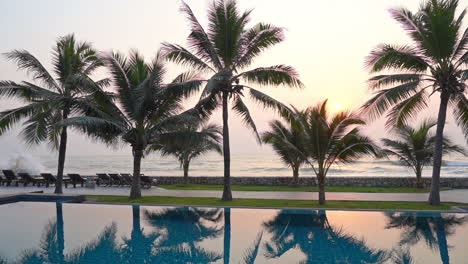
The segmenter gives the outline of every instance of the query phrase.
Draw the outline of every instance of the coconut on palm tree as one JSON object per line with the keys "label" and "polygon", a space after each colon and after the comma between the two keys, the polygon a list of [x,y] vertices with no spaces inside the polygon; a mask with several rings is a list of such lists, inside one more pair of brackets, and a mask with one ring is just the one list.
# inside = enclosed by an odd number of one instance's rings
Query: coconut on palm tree
{"label": "coconut on palm tree", "polygon": [[222,147],[220,144],[222,132],[219,126],[212,124],[203,125],[202,123],[195,123],[193,124],[189,123],[183,125],[179,130],[170,135],[172,137],[177,132],[177,141],[161,139],[161,145],[156,145],[150,150],[157,150],[164,156],[173,156],[177,158],[180,164],[180,166],[183,170],[185,183],[188,181],[190,161],[202,155],[212,151],[222,154]]}
{"label": "coconut on palm tree", "polygon": [[[307,164],[307,158],[302,154],[304,151],[304,138],[299,126],[297,125],[294,118],[286,118],[287,124],[285,124],[279,120],[274,120],[270,122],[270,131],[264,132],[262,135],[262,139],[263,143],[270,144],[283,162],[285,164],[291,168],[293,173],[293,178],[291,185],[295,186],[298,184],[299,172],[300,167]],[[296,115],[304,114],[298,111],[293,113]]]}
{"label": "coconut on palm tree", "polygon": [[435,205],[440,204],[440,171],[442,163],[443,147],[443,136],[448,105],[452,106],[454,116],[458,124],[463,130],[468,139],[468,100],[466,96],[465,82],[468,78],[468,51],[468,30],[463,31],[462,24],[465,14],[465,10],[457,16],[456,11],[458,4],[458,0],[435,0],[431,1],[424,1],[416,14],[405,8],[390,9],[390,11],[394,19],[401,24],[403,28],[408,34],[412,41],[410,45],[394,45],[386,44],[380,45],[371,52],[366,62],[372,74],[383,73],[372,77],[369,81],[371,89],[376,91],[375,96],[364,104],[363,109],[373,119],[387,113],[387,126],[391,127],[404,125],[421,110],[427,107],[430,95],[439,94],[440,100],[434,147],[432,182],[429,203]]}
{"label": "coconut on palm tree", "polygon": [[175,140],[177,134],[170,134],[178,129],[181,123],[198,121],[196,117],[186,112],[181,112],[183,99],[198,89],[201,82],[193,78],[192,74],[182,73],[169,83],[163,83],[166,72],[163,57],[159,54],[148,64],[137,51],[131,51],[128,57],[116,53],[104,56],[103,60],[111,73],[111,77],[116,93],[109,92],[99,99],[99,112],[94,116],[83,116],[70,118],[60,123],[63,125],[76,127],[91,135],[96,137],[108,143],[114,143],[120,140],[131,146],[133,157],[133,178],[130,197],[134,199],[141,197],[140,175],[141,169],[141,161],[145,152],[154,144],[160,145],[162,140]]}
{"label": "coconut on palm tree", "polygon": [[[423,188],[422,171],[424,167],[431,164],[433,160],[433,156],[434,146],[436,139],[434,134],[430,132],[431,128],[437,125],[437,121],[425,120],[416,128],[408,125],[404,125],[396,130],[397,139],[391,139],[385,138],[381,140],[384,146],[383,152],[386,156],[395,157],[405,165],[413,169],[416,175],[417,181],[416,188]],[[444,135],[443,142],[443,153],[448,154],[454,151],[465,155],[465,150],[462,148],[454,144]]]}
{"label": "coconut on palm tree", "polygon": [[77,41],[73,34],[58,38],[58,40],[52,54],[53,73],[49,72],[34,55],[24,50],[15,50],[5,54],[7,59],[15,62],[20,70],[24,70],[32,76],[34,82],[24,81],[20,83],[9,81],[0,81],[0,97],[15,98],[25,105],[20,107],[0,112],[0,134],[11,128],[15,124],[25,119],[22,135],[28,144],[33,144],[48,141],[53,149],[58,149],[59,153],[58,157],[57,180],[55,187],[55,193],[62,193],[62,185],[68,134],[67,126],[56,126],[60,121],[70,117],[90,113],[93,109],[95,95],[101,93],[101,88],[109,83],[107,79],[95,82],[89,77],[95,70],[102,65],[90,43]]}
{"label": "coconut on palm tree", "polygon": [[230,152],[228,118],[229,114],[229,102],[233,103],[231,109],[241,116],[246,125],[250,127],[260,143],[260,139],[255,123],[244,100],[246,93],[254,101],[261,103],[267,107],[279,109],[285,108],[281,103],[256,89],[246,85],[261,85],[278,86],[301,87],[302,85],[297,72],[293,67],[284,65],[277,65],[246,70],[253,62],[255,58],[262,54],[269,48],[283,41],[283,35],[284,29],[268,24],[260,23],[248,28],[252,10],[241,12],[234,0],[216,0],[210,6],[208,12],[208,26],[206,31],[187,4],[183,3],[181,11],[185,13],[190,23],[189,48],[185,48],[179,45],[165,43],[163,49],[168,59],[181,65],[185,65],[211,76],[207,81],[207,85],[202,92],[199,107],[208,112],[222,105],[223,129],[224,180],[223,200],[233,200],[230,185]]}
{"label": "coconut on palm tree", "polygon": [[377,148],[371,139],[365,136],[361,135],[359,127],[366,124],[357,114],[349,112],[340,112],[331,116],[327,109],[327,100],[307,109],[300,115],[289,115],[289,118],[294,118],[299,125],[304,139],[303,149],[296,148],[293,142],[289,142],[287,138],[283,137],[284,142],[306,159],[316,175],[319,189],[319,204],[325,204],[325,180],[330,168],[333,164],[348,163],[366,155],[377,155]]}

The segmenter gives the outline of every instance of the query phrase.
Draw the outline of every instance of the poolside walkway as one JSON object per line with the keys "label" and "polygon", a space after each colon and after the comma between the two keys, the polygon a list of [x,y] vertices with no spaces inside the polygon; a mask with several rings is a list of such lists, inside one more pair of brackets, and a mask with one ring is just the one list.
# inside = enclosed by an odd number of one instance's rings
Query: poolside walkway
{"label": "poolside walkway", "polygon": [[[326,194],[327,200],[369,201],[427,201],[428,197],[428,193],[354,193],[344,192],[340,193],[334,192],[330,192]],[[318,200],[318,193],[314,192],[276,192],[264,191],[260,192],[250,191],[233,191],[233,198],[268,199],[297,200]],[[156,187],[149,189],[142,189],[142,196],[161,196],[184,197],[221,197],[222,191],[179,190],[169,190]],[[68,188],[64,189],[64,194],[99,195],[129,195],[129,187],[99,187],[92,189],[78,187],[76,188]],[[444,202],[449,202],[468,203],[468,188],[461,190],[450,190],[441,192],[441,200]],[[0,195],[19,193],[25,193],[35,191],[44,191],[44,193],[53,193],[54,187],[44,188],[46,187],[8,187],[0,186]]]}

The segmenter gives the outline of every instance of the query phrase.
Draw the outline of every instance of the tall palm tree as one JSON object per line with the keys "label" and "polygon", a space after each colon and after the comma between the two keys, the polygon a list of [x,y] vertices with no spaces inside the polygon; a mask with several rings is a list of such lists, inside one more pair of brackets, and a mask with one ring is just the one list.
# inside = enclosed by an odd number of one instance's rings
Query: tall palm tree
{"label": "tall palm tree", "polygon": [[219,126],[213,124],[203,125],[200,123],[188,124],[184,124],[176,133],[178,134],[176,141],[166,140],[161,140],[161,145],[156,145],[150,150],[158,150],[164,156],[175,156],[180,163],[180,166],[183,170],[185,183],[188,181],[190,161],[202,155],[212,151],[222,154],[222,148],[220,144],[222,133]]}
{"label": "tall palm tree", "polygon": [[243,99],[245,90],[254,101],[261,103],[266,107],[277,108],[285,108],[281,103],[258,90],[244,84],[278,86],[283,85],[291,87],[303,87],[295,68],[284,65],[279,65],[245,70],[253,61],[257,57],[269,48],[283,41],[283,29],[269,24],[260,23],[250,28],[247,27],[252,11],[240,12],[235,0],[215,0],[211,5],[208,11],[208,30],[204,29],[188,5],[183,2],[181,10],[186,15],[190,23],[189,48],[187,49],[179,45],[165,43],[163,49],[169,60],[193,68],[211,75],[201,95],[199,106],[204,104],[203,108],[207,113],[222,104],[223,130],[224,179],[223,200],[233,200],[230,185],[230,151],[228,117],[230,100],[232,104],[232,109],[241,116],[245,124],[251,128],[260,143],[260,139],[255,123]]}
{"label": "tall palm tree", "polygon": [[300,115],[289,115],[289,118],[293,118],[299,124],[304,140],[303,149],[295,147],[294,142],[290,142],[285,136],[282,140],[298,153],[304,157],[312,168],[317,178],[319,190],[319,204],[325,204],[325,179],[330,168],[333,164],[342,163],[347,163],[366,155],[377,155],[377,149],[372,140],[360,133],[359,126],[365,125],[365,122],[356,114],[349,112],[341,112],[331,116],[327,110],[327,100],[307,109]]}
{"label": "tall palm tree", "polygon": [[120,139],[131,146],[133,157],[133,178],[130,195],[131,199],[141,198],[140,174],[141,170],[141,161],[145,152],[154,144],[160,144],[160,139],[175,140],[176,134],[172,134],[182,122],[199,121],[188,112],[180,112],[182,108],[182,101],[184,97],[189,95],[199,88],[201,81],[193,79],[193,75],[189,73],[180,74],[169,84],[164,83],[164,78],[166,73],[164,61],[159,53],[152,62],[146,63],[143,57],[136,51],[131,51],[127,58],[118,53],[111,54],[104,56],[103,60],[111,73],[111,78],[117,93],[108,92],[105,96],[99,97],[99,109],[94,116],[84,116],[69,118],[61,122],[62,125],[76,127],[91,135],[109,143],[114,143]]}
{"label": "tall palm tree", "polygon": [[370,54],[366,62],[372,74],[383,72],[382,74],[374,76],[369,80],[370,88],[376,91],[375,96],[364,104],[363,109],[372,118],[377,118],[387,112],[387,126],[391,127],[404,125],[421,110],[427,107],[429,98],[433,94],[437,92],[440,96],[440,100],[434,149],[432,183],[429,203],[435,205],[440,204],[440,171],[442,163],[443,147],[443,135],[448,105],[452,104],[453,112],[458,124],[463,130],[466,138],[468,139],[468,100],[466,96],[465,82],[468,78],[468,70],[466,66],[468,61],[468,30],[462,31],[462,23],[465,15],[465,11],[456,16],[458,0],[432,0],[423,2],[418,11],[414,13],[405,8],[390,9],[393,19],[400,23],[413,42],[408,45],[397,45],[383,44],[374,49]]}
{"label": "tall palm tree", "polygon": [[[267,144],[271,144],[274,150],[285,164],[291,168],[293,173],[293,179],[291,185],[298,185],[299,171],[300,167],[307,164],[307,160],[303,154],[304,150],[304,138],[299,126],[297,125],[294,118],[286,118],[287,123],[286,125],[279,120],[274,120],[270,122],[270,131],[262,133],[262,141]],[[304,113],[299,112],[294,112],[295,115],[300,115]],[[302,150],[299,152],[296,150]]]}
{"label": "tall palm tree", "polygon": [[442,263],[450,263],[449,257],[447,237],[451,235],[455,232],[454,227],[463,225],[466,222],[468,218],[451,215],[444,216],[440,214],[434,214],[432,213],[424,215],[413,213],[387,213],[388,221],[386,228],[390,229],[394,228],[402,230],[400,241],[400,245],[414,245],[423,239],[425,243],[430,249],[439,251]]}
{"label": "tall palm tree", "polygon": [[35,144],[48,140],[54,149],[58,149],[59,153],[58,157],[57,182],[55,186],[55,193],[62,193],[62,187],[67,141],[67,126],[58,127],[57,123],[69,117],[83,114],[92,110],[93,97],[96,93],[100,93],[102,87],[108,84],[107,78],[94,83],[89,76],[102,64],[90,43],[77,41],[73,34],[58,38],[58,40],[52,54],[53,73],[49,72],[34,55],[24,50],[15,50],[5,54],[7,59],[15,62],[20,70],[24,70],[32,75],[34,82],[24,81],[20,83],[9,81],[0,81],[0,97],[16,98],[23,102],[24,106],[0,112],[0,135],[10,128],[15,124],[25,119],[22,135],[28,144]]}
{"label": "tall palm tree", "polygon": [[[430,120],[426,120],[421,123],[419,127],[412,127],[408,125],[404,125],[396,130],[396,133],[399,139],[396,140],[385,138],[381,140],[384,146],[383,155],[395,157],[401,161],[404,165],[412,168],[416,174],[417,182],[417,188],[423,188],[422,173],[423,167],[432,163],[433,159],[433,153],[436,136],[430,133],[430,129],[436,126],[437,122]],[[443,142],[443,153],[446,154],[454,152],[465,154],[465,150],[459,146],[455,145],[444,135]]]}

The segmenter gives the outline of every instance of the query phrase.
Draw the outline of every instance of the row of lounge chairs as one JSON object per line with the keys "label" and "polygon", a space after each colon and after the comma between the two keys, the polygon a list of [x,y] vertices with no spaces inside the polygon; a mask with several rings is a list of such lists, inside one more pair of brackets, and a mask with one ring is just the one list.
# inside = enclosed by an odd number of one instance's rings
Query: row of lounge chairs
{"label": "row of lounge chairs", "polygon": [[[97,178],[96,183],[99,187],[100,185],[111,186],[120,186],[131,185],[133,180],[131,174],[125,173],[117,174],[119,173],[108,173],[110,174],[102,173],[97,173]],[[148,176],[144,176],[142,173],[140,176],[140,180],[142,187],[150,188],[153,184],[154,183],[150,177]]]}
{"label": "row of lounge chairs", "polygon": [[[3,170],[3,178],[0,174],[0,185],[10,186],[15,183],[15,187],[22,183],[24,187],[30,184],[40,187],[41,185],[45,185],[47,187],[57,182],[57,178],[53,175],[49,173],[41,173],[39,177],[34,177],[27,173],[19,173],[15,174],[12,170]],[[115,174],[98,173],[97,176],[96,183],[99,187],[100,185],[111,186],[120,186],[131,185],[132,181],[132,177],[131,174],[124,173],[120,174],[115,173]],[[63,179],[63,183],[67,189],[69,184],[72,184],[75,189],[78,183],[82,188],[87,180],[79,174],[68,174]],[[144,176],[143,173],[140,177],[142,187],[150,188],[154,183],[149,176]]]}

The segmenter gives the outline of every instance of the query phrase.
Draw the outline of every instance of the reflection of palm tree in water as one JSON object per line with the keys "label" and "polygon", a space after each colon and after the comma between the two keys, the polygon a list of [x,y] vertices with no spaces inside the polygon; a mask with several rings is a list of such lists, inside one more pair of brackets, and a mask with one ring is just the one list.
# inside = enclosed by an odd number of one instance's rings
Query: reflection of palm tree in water
{"label": "reflection of palm tree in water", "polygon": [[150,263],[151,256],[153,245],[158,236],[157,234],[144,235],[142,227],[141,229],[140,209],[140,205],[132,205],[132,212],[133,226],[130,238],[124,240],[124,244],[122,248],[122,256],[126,263],[140,264],[141,263]]}
{"label": "reflection of palm tree in water", "polygon": [[368,248],[364,241],[355,238],[332,226],[329,222],[325,210],[314,211],[310,210],[299,211],[295,210],[283,210],[272,220],[264,223],[264,228],[272,235],[271,242],[265,243],[266,255],[267,258],[278,258],[293,248],[298,248],[306,255],[306,259],[303,263],[382,263],[386,256],[385,251]]}
{"label": "reflection of palm tree in water", "polygon": [[202,248],[196,244],[206,239],[213,239],[218,237],[223,229],[216,226],[209,226],[217,223],[221,220],[223,215],[220,209],[177,208],[165,209],[159,212],[152,212],[147,210],[144,212],[145,217],[149,224],[156,228],[156,233],[159,237],[157,243],[156,249],[153,253],[153,263],[209,263],[217,261],[221,258],[220,254]]}
{"label": "reflection of palm tree in water", "polygon": [[447,237],[454,233],[454,227],[461,225],[468,219],[465,217],[458,217],[455,215],[449,215],[443,216],[439,213],[433,213],[423,214],[410,212],[412,213],[387,213],[388,220],[387,229],[395,228],[402,229],[400,241],[400,245],[416,245],[422,238],[430,249],[439,251],[442,263],[446,264],[450,263],[449,258]]}
{"label": "reflection of palm tree in water", "polygon": [[105,228],[103,232],[99,235],[97,239],[89,243],[67,256],[64,253],[64,225],[62,203],[56,203],[56,220],[50,222],[45,226],[40,243],[39,249],[32,249],[24,251],[18,262],[26,264],[53,263],[119,263],[120,260],[115,240],[116,226],[113,224]]}

